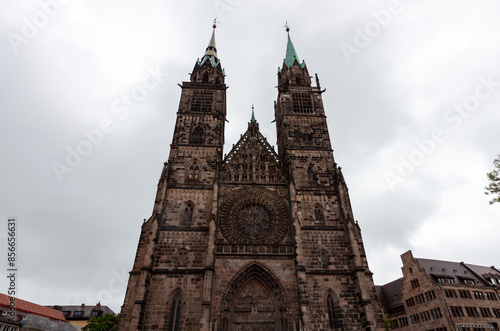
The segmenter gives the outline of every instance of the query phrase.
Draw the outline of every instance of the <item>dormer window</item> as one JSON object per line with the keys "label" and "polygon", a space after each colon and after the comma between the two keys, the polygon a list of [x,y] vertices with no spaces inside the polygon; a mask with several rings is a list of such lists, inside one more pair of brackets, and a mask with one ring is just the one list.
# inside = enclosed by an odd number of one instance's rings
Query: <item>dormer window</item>
{"label": "dormer window", "polygon": [[98,317],[102,316],[103,312],[102,310],[92,310],[91,313],[91,317]]}
{"label": "dormer window", "polygon": [[73,316],[76,317],[83,317],[84,313],[84,311],[74,311]]}

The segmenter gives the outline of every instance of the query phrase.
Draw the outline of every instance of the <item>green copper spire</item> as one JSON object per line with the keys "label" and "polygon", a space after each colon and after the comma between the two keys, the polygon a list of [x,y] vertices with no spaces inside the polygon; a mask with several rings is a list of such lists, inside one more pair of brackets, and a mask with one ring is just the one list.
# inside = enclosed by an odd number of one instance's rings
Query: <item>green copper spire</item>
{"label": "green copper spire", "polygon": [[286,25],[286,29],[288,36],[288,41],[287,45],[286,56],[284,61],[287,66],[291,68],[292,67],[295,60],[299,63],[300,67],[302,68],[306,67],[304,62],[300,63],[300,61],[296,51],[290,37],[289,32],[290,29],[288,25]]}
{"label": "green copper spire", "polygon": [[215,39],[215,31],[216,27],[215,20],[214,21],[213,28],[213,32],[205,53],[202,59],[197,61],[198,65],[202,66],[204,62],[208,60],[212,66],[212,67],[216,67],[220,62],[218,58]]}
{"label": "green copper spire", "polygon": [[252,110],[251,123],[256,123],[256,121],[254,113],[254,105],[252,105]]}

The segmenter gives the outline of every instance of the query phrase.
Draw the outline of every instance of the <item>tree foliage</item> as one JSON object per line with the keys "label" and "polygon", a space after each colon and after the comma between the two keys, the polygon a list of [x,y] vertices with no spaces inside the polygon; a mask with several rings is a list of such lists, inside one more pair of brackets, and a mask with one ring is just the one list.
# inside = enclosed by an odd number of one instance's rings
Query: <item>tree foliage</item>
{"label": "tree foliage", "polygon": [[116,331],[119,319],[119,315],[115,316],[114,314],[108,313],[100,317],[92,317],[88,322],[86,326],[85,326],[80,330],[84,331]]}
{"label": "tree foliage", "polygon": [[384,324],[384,327],[386,331],[390,330],[394,328],[394,321],[390,319],[385,319],[383,320]]}
{"label": "tree foliage", "polygon": [[496,196],[491,200],[490,199],[489,204],[493,204],[497,202],[500,202],[500,153],[495,160],[493,162],[495,169],[488,173],[487,174],[488,180],[489,178],[490,184],[486,187],[485,188],[485,194],[488,195],[492,195]]}

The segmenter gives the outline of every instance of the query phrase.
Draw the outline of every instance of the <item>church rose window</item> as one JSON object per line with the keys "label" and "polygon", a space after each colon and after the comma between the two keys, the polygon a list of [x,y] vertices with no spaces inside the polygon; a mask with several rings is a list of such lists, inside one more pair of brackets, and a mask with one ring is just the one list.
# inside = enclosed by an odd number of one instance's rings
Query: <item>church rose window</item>
{"label": "church rose window", "polygon": [[230,244],[243,244],[272,245],[280,242],[288,231],[286,220],[287,216],[286,208],[283,199],[274,192],[266,189],[255,189],[242,189],[234,191],[225,198],[220,210],[220,228],[222,233]]}
{"label": "church rose window", "polygon": [[271,222],[269,213],[263,206],[256,204],[249,204],[241,209],[237,217],[237,225],[238,229],[242,234],[247,236],[253,239],[259,239],[268,235],[268,231],[270,230],[271,226]]}

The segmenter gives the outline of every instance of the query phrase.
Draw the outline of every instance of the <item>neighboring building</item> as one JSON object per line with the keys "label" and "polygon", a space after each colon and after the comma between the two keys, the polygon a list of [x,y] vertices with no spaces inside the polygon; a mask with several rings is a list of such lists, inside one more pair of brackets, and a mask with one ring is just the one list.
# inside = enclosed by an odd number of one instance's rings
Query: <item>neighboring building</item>
{"label": "neighboring building", "polygon": [[500,302],[499,298],[500,282],[500,271],[494,267],[485,267],[470,264],[418,258],[414,258],[411,250],[401,255],[403,265],[402,269],[403,277],[399,279],[382,286],[377,286],[377,293],[383,308],[385,318],[393,320],[394,329],[409,330],[432,330],[436,331],[467,330],[473,331],[484,330],[497,330],[500,323]]}
{"label": "neighboring building", "polygon": [[78,305],[54,306],[50,306],[54,308],[61,311],[67,321],[73,325],[75,325],[79,330],[86,325],[89,319],[93,317],[100,317],[108,313],[116,315],[108,306],[103,306],[99,303],[94,306],[88,306],[84,304]]}
{"label": "neighboring building", "polygon": [[[169,158],[161,174],[152,216],[142,226],[135,262],[131,272],[118,330],[357,330],[383,330],[382,315],[364,250],[360,229],[353,216],[346,183],[333,155],[319,81],[313,87],[306,63],[300,62],[289,35],[284,63],[278,73],[278,95],[274,107],[278,144],[277,153],[262,134],[252,110],[247,130],[223,158],[224,132],[226,121],[226,95],[225,74],[217,55],[214,31],[204,56],[196,62],[189,81],[183,84]],[[252,54],[241,54],[244,65],[252,66]]]}
{"label": "neighboring building", "polygon": [[33,330],[49,330],[53,331],[62,330],[72,331],[76,329],[68,323],[61,312],[57,310],[20,299],[16,298],[0,293],[0,331]]}

